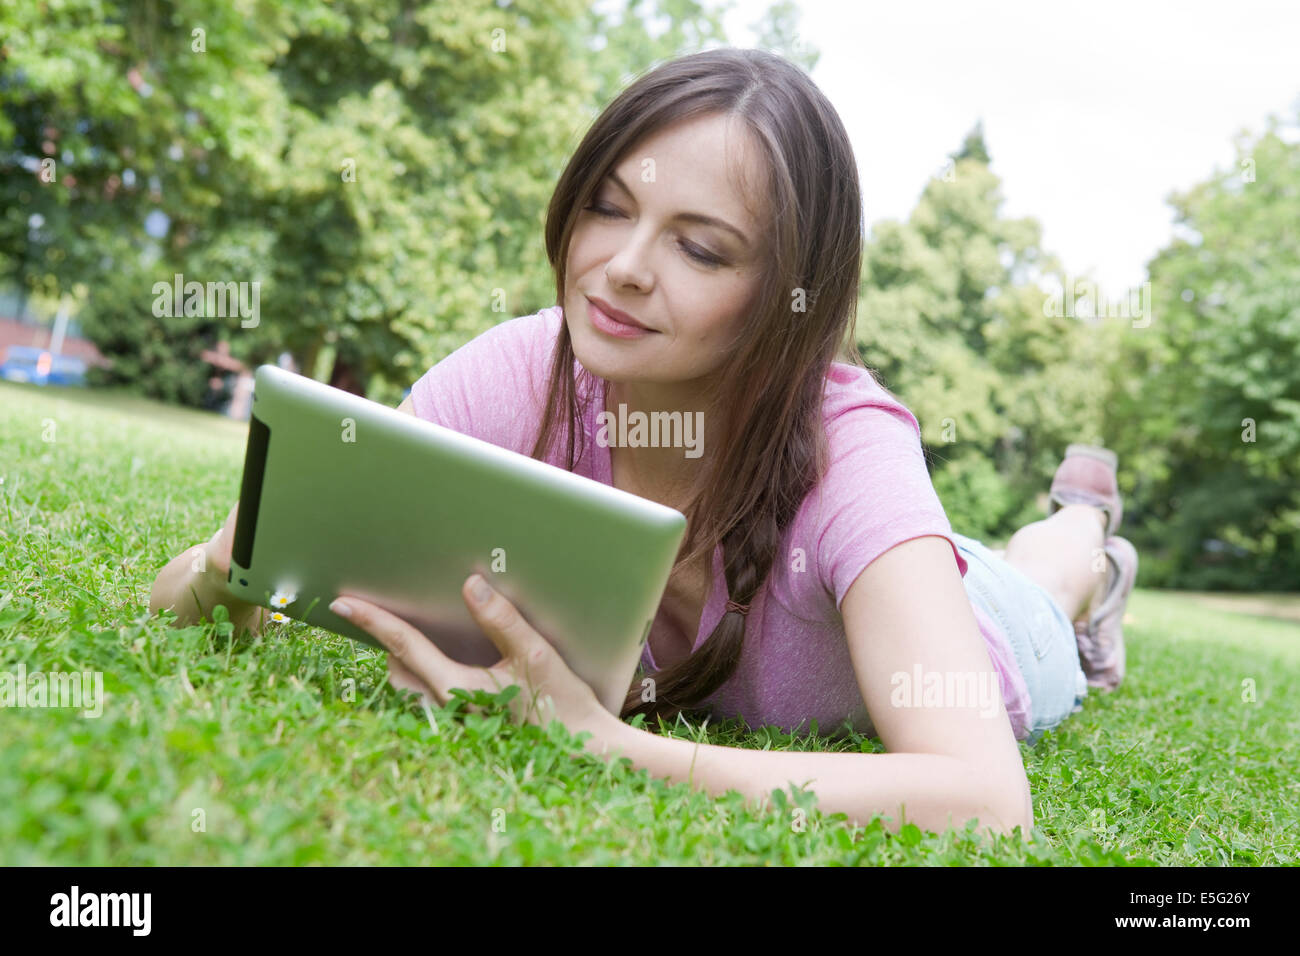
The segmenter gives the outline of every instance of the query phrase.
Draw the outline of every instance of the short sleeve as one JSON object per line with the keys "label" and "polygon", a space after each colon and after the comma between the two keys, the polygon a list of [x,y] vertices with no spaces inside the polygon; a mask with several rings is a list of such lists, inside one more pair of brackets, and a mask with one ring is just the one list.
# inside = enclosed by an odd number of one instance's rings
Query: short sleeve
{"label": "short sleeve", "polygon": [[863,406],[848,409],[829,426],[830,464],[815,493],[819,495],[820,532],[817,549],[817,568],[823,588],[834,596],[837,611],[852,583],[871,562],[897,544],[920,536],[939,535],[950,541],[959,572],[965,576],[967,563],[958,550],[950,526],[927,470],[916,419],[903,407]]}
{"label": "short sleeve", "polygon": [[550,309],[536,314],[515,318],[494,326],[453,352],[427,371],[411,386],[411,399],[417,417],[525,455],[532,449],[524,447],[534,436],[530,433],[540,415],[541,390],[549,364],[550,348],[559,319]]}

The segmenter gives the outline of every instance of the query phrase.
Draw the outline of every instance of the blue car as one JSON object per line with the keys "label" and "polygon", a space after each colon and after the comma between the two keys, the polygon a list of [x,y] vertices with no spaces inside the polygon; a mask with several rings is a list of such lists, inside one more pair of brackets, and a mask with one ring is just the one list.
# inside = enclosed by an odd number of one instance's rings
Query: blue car
{"label": "blue car", "polygon": [[54,355],[46,349],[27,346],[10,346],[0,367],[0,379],[44,385],[84,386],[87,365],[84,360],[64,355]]}

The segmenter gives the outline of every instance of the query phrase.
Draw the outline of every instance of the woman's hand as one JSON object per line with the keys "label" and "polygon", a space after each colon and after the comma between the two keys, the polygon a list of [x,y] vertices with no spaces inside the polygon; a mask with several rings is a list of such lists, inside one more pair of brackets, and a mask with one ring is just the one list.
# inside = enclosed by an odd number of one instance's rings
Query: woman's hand
{"label": "woman's hand", "polygon": [[[591,744],[612,738],[612,725],[622,723],[604,708],[589,685],[572,672],[548,640],[529,625],[515,607],[502,595],[489,587],[479,574],[469,576],[461,591],[475,621],[502,655],[502,660],[490,668],[469,666],[451,660],[417,629],[381,607],[348,594],[339,597],[352,611],[342,615],[376,638],[389,651],[388,666],[392,686],[412,690],[445,706],[452,688],[493,693],[513,684],[520,685],[521,691],[509,704],[514,721],[546,726],[556,718],[574,735],[584,730],[592,732]],[[473,588],[480,583],[487,597],[476,602]],[[340,614],[336,601],[330,608]]]}
{"label": "woman's hand", "polygon": [[228,580],[238,508],[238,502],[231,509],[223,526],[207,542],[187,548],[178,554],[160,571],[151,588],[150,613],[172,608],[176,615],[174,626],[190,626],[205,618],[210,618],[216,604],[225,605],[236,634],[242,627],[258,634],[271,612],[257,604],[245,601],[231,591]]}

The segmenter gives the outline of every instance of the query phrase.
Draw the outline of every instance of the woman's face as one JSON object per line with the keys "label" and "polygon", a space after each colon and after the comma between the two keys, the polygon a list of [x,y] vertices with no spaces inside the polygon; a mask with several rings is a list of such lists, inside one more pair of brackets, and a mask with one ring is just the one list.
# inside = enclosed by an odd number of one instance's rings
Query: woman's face
{"label": "woman's face", "polygon": [[[761,278],[764,227],[745,206],[744,185],[761,183],[759,156],[750,134],[739,121],[716,113],[687,120],[661,131],[632,148],[600,186],[590,208],[580,211],[568,251],[564,311],[576,359],[593,374],[617,383],[685,383],[704,378],[721,365],[734,345]],[[653,331],[628,337],[610,333],[595,315],[588,299],[598,299]]]}

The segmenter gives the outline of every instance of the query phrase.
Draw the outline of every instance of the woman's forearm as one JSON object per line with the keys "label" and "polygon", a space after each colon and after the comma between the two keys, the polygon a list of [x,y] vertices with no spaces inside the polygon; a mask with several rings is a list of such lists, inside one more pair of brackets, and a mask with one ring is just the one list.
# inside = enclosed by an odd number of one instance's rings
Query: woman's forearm
{"label": "woman's forearm", "polygon": [[878,814],[887,815],[886,828],[895,832],[905,821],[935,832],[964,825],[968,819],[977,818],[979,827],[1009,834],[1018,824],[1026,835],[1032,825],[1032,806],[1026,781],[1023,788],[999,785],[987,768],[980,768],[948,755],[824,753],[755,750],[707,744],[660,736],[619,721],[600,745],[654,776],[675,783],[684,782],[718,797],[733,789],[741,793],[751,805],[792,784],[816,793],[822,813],[845,813],[852,824],[864,825]]}

